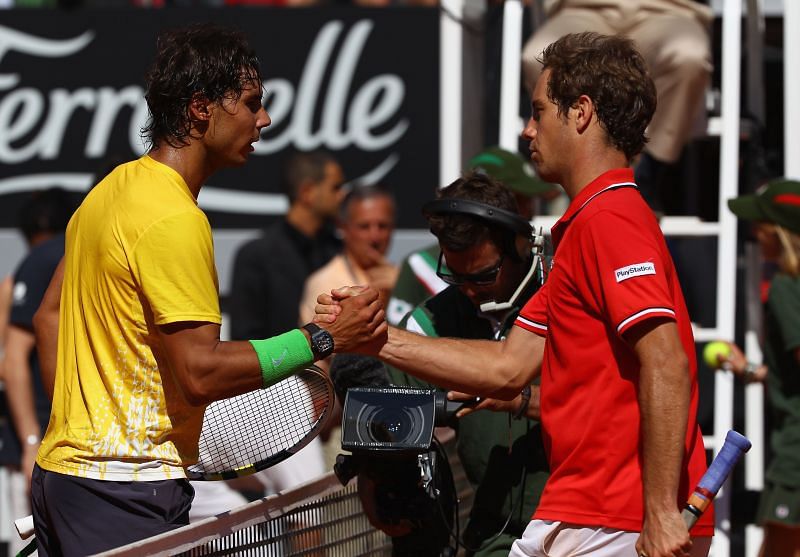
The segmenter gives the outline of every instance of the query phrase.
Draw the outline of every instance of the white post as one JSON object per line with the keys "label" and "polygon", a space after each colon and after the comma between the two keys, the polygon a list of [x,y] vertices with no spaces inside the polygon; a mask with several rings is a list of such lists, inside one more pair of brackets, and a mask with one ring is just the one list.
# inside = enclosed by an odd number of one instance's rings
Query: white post
{"label": "white post", "polygon": [[505,0],[503,7],[503,31],[501,73],[500,104],[499,139],[498,144],[502,147],[516,153],[519,144],[520,126],[519,108],[520,104],[520,85],[523,7],[520,0]]}
{"label": "white post", "polygon": [[[722,128],[720,152],[719,213],[720,230],[717,259],[718,285],[716,301],[716,327],[722,338],[730,340],[734,339],[736,276],[736,219],[727,207],[727,199],[738,195],[738,179],[740,126],[741,34],[742,0],[725,0],[722,25],[722,102],[721,106]],[[715,378],[714,439],[714,453],[718,452],[733,421],[733,374],[718,373]],[[725,556],[730,554],[730,496],[727,481],[716,500],[716,534],[712,551],[714,555]]]}
{"label": "white post", "polygon": [[[765,447],[763,418],[764,414],[764,389],[762,384],[754,383],[745,386],[745,434],[751,441],[753,445],[751,449],[744,458],[745,472],[745,489],[759,491],[764,488],[764,457]],[[762,528],[754,524],[748,524],[745,529],[745,557],[757,557],[764,537]],[[745,335],[745,352],[750,361],[761,362],[762,358],[761,348],[755,331],[747,331]]]}
{"label": "white post", "polygon": [[800,22],[800,3],[796,0],[784,0],[784,19],[783,23],[784,55],[784,176],[800,180],[800,107],[797,102],[800,97],[800,34],[796,30]]}
{"label": "white post", "polygon": [[460,21],[463,17],[464,7],[464,0],[441,0],[440,31],[440,187],[448,184],[460,176],[461,166],[462,106],[462,29]]}

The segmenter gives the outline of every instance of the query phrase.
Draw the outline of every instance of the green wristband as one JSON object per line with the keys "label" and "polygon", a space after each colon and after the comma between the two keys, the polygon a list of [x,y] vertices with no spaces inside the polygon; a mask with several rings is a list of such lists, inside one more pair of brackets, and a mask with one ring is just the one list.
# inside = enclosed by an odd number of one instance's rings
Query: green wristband
{"label": "green wristband", "polygon": [[300,369],[313,363],[314,358],[306,336],[298,328],[285,333],[266,339],[249,341],[256,352],[261,368],[264,388],[270,386],[292,375]]}

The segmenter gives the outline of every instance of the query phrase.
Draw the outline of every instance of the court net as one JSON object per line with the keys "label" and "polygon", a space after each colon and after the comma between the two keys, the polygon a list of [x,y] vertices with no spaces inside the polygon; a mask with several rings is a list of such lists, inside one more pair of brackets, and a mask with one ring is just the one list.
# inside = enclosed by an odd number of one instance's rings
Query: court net
{"label": "court net", "polygon": [[[322,557],[391,556],[391,539],[371,525],[363,511],[357,492],[355,479],[343,487],[332,472],[315,480],[288,491],[264,498],[214,517],[101,554],[105,557],[140,557],[145,555],[198,557],[207,556]],[[472,503],[472,490],[455,453],[453,437],[443,443],[448,454],[458,494],[460,521],[464,524]]]}

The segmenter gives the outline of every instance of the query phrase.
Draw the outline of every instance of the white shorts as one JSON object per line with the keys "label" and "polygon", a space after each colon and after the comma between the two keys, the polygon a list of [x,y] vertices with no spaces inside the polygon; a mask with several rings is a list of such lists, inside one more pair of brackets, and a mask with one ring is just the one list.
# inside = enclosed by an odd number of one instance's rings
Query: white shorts
{"label": "white shorts", "polygon": [[[640,533],[600,527],[587,527],[554,521],[532,520],[524,532],[522,538],[515,540],[508,557],[576,557],[581,556],[604,557],[637,557],[635,546]],[[691,557],[703,557],[707,555],[711,544],[711,537],[693,538]]]}

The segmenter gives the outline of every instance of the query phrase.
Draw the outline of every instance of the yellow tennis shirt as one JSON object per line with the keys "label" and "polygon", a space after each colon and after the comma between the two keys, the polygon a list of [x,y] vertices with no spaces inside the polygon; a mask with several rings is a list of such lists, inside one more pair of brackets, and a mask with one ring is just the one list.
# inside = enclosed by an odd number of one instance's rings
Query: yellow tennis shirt
{"label": "yellow tennis shirt", "polygon": [[220,323],[218,287],[210,225],[180,174],[147,156],[118,167],[90,192],[68,225],[66,239],[65,272],[61,296],[57,369],[50,423],[36,462],[46,470],[77,476],[120,481],[151,480],[185,477],[184,466],[195,462],[204,408],[189,406],[174,378],[159,342],[157,326],[177,322],[194,321]]}

